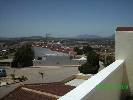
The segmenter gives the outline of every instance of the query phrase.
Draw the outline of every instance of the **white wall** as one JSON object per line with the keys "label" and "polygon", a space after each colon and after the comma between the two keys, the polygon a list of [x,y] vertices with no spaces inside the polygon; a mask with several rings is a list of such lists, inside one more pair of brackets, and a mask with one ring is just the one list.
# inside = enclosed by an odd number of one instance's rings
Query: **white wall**
{"label": "white wall", "polygon": [[[125,59],[125,63],[126,67],[127,75],[129,83],[130,90],[133,91],[133,31],[127,31],[129,32],[125,31],[118,31],[116,32],[115,43],[116,43],[115,46],[115,54],[116,60],[123,59]],[[125,74],[126,76],[126,73]]]}
{"label": "white wall", "polygon": [[[122,60],[118,60],[112,63],[112,64],[105,68],[95,75],[77,87],[73,90],[68,93],[59,99],[60,100],[120,100],[121,92],[121,87],[120,89],[117,85],[121,86],[120,85],[122,84],[123,76],[124,61]],[[108,85],[108,87],[104,89],[100,89],[95,86],[100,85],[103,84]],[[111,87],[112,86],[114,87]]]}

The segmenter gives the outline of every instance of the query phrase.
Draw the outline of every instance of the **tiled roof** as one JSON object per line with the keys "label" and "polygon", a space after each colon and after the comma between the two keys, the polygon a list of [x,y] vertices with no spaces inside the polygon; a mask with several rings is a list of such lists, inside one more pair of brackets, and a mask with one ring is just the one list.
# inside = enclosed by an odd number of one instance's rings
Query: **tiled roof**
{"label": "tiled roof", "polygon": [[7,96],[2,99],[3,100],[56,100],[56,98],[50,97],[46,95],[39,94],[28,91],[25,90],[19,87],[20,88],[18,88]]}
{"label": "tiled roof", "polygon": [[71,86],[60,83],[46,83],[42,84],[34,84],[24,85],[19,87],[10,93],[1,100],[55,100],[59,98],[59,97],[64,95],[68,92],[72,90],[72,89],[76,87],[72,86]]}
{"label": "tiled roof", "polygon": [[117,27],[116,31],[133,31],[133,27]]}
{"label": "tiled roof", "polygon": [[43,92],[45,92],[57,95],[59,96],[63,96],[65,94],[69,91],[73,89],[75,87],[63,84],[57,84],[53,83],[55,84],[49,83],[49,84],[45,84],[35,85],[28,85],[24,86],[24,87],[35,90]]}

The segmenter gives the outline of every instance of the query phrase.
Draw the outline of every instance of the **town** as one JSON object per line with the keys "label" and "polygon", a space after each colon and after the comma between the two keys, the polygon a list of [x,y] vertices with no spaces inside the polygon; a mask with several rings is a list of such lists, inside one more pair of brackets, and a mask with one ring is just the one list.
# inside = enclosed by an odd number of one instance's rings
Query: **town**
{"label": "town", "polygon": [[[87,59],[86,53],[85,52],[85,48],[89,50],[87,47],[92,48],[99,56],[99,62],[100,66],[99,71],[101,70],[110,64],[114,61],[114,38],[88,39],[81,39],[61,38],[53,38],[47,37],[41,38],[43,37],[36,38],[34,37],[30,38],[26,37],[28,38],[12,39],[4,39],[0,41],[1,50],[0,51],[0,65],[3,70],[3,72],[1,69],[1,76],[5,76],[3,77],[2,77],[0,82],[2,87],[1,90],[5,88],[5,86],[9,86],[11,87],[4,92],[7,93],[16,87],[16,83],[18,87],[19,86],[23,83],[24,84],[47,83],[56,82],[60,82],[67,85],[74,86],[74,87],[79,85],[92,76],[94,75],[90,73],[97,73],[93,71],[92,71],[88,74],[83,74],[79,73],[79,70],[83,70],[79,68],[82,64],[86,63]],[[14,58],[20,48],[22,49],[23,46],[29,44],[30,44],[32,49],[34,52],[34,56],[32,62],[33,63],[30,67],[26,67],[26,65],[22,66],[24,67],[17,65],[16,67],[13,62],[15,58]],[[63,95],[68,92],[68,90],[62,94]],[[1,97],[5,95],[4,93],[0,95],[2,96]],[[59,74],[63,75],[61,76],[63,77],[59,77]],[[25,53],[23,51],[23,53],[20,57]],[[50,72],[53,71],[52,73]]]}
{"label": "town", "polygon": [[[1,47],[0,54],[0,60],[6,59],[10,60],[9,61],[13,59],[14,54],[18,48],[22,46],[23,44],[27,43],[31,43],[33,48],[46,48],[50,50],[60,52],[65,53],[74,57],[76,57],[76,55],[81,55],[84,53],[79,51],[78,50],[78,54],[75,50],[76,47],[80,49],[81,49],[85,46],[89,45],[90,46],[99,54],[100,58],[100,59],[103,63],[105,60],[105,55],[109,57],[106,58],[108,58],[112,61],[110,63],[114,61],[114,39],[105,38],[97,39],[66,39],[62,39],[54,38],[56,39],[46,38],[40,38],[38,41],[38,38],[29,38],[29,40],[28,37],[24,39],[23,37],[21,40],[21,38],[17,40],[18,39],[1,40],[0,43],[0,49]],[[3,62],[4,66],[10,66],[9,63],[4,64]],[[2,61],[0,64],[2,65]],[[37,60],[39,58],[38,56]]]}

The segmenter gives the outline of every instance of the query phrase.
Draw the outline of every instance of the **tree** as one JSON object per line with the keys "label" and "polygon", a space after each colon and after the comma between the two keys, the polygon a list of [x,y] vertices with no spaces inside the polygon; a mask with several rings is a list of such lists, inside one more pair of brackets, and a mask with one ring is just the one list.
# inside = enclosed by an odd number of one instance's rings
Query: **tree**
{"label": "tree", "polygon": [[74,48],[74,51],[77,52],[77,55],[87,54],[88,52],[92,52],[94,50],[88,45],[86,46],[84,46],[83,49],[81,49],[77,47]]}
{"label": "tree", "polygon": [[32,61],[34,58],[34,50],[33,52],[32,47],[30,44],[26,44],[21,47],[19,48],[18,49],[15,54],[14,59],[13,57],[12,67],[25,67],[32,66],[33,65],[33,61]]}
{"label": "tree", "polygon": [[92,46],[91,48],[88,44],[88,46],[84,46],[83,49],[83,53],[86,54],[93,51]]}
{"label": "tree", "polygon": [[91,65],[95,66],[99,65],[99,56],[96,52],[92,51],[92,52],[87,53],[87,63],[91,64]]}
{"label": "tree", "polygon": [[78,70],[81,72],[79,73],[88,74],[96,74],[98,71],[99,67],[93,66],[91,64],[87,63],[83,64],[82,66],[78,67]]}
{"label": "tree", "polygon": [[114,62],[114,57],[110,55],[107,55],[106,60],[106,62],[104,62],[104,66],[106,67],[112,63]]}
{"label": "tree", "polygon": [[83,50],[77,47],[75,47],[74,50],[77,54],[78,55],[82,55],[83,54]]}
{"label": "tree", "polygon": [[88,74],[96,74],[98,72],[99,66],[99,57],[97,53],[93,51],[91,51],[87,53],[87,62],[84,64],[78,67],[78,68],[81,73]]}

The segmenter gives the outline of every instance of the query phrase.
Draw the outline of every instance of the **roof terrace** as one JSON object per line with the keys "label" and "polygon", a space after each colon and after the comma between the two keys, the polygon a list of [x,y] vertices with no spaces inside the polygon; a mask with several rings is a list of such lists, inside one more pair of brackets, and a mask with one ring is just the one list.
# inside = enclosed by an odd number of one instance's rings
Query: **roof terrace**
{"label": "roof terrace", "polygon": [[61,100],[133,100],[133,98],[131,98],[131,96],[133,92],[133,52],[133,27],[119,27],[116,29],[115,38],[115,59],[117,60],[105,68],[89,79],[65,95],[58,99]]}

